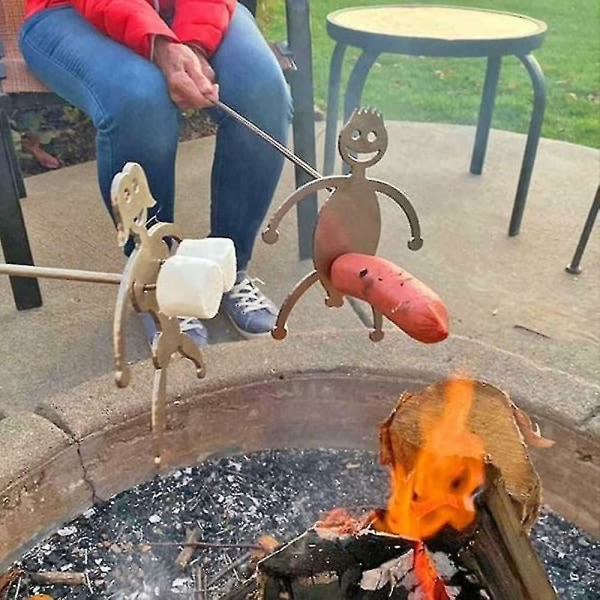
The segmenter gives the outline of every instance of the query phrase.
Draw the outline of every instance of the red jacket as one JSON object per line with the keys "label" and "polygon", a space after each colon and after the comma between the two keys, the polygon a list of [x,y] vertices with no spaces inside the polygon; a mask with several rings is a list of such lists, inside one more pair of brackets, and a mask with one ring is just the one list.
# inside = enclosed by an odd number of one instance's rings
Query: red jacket
{"label": "red jacket", "polygon": [[[217,49],[227,28],[236,5],[236,0],[26,0],[26,18],[44,8],[70,5],[79,11],[85,18],[106,35],[132,49],[149,59],[154,35],[165,36],[173,40],[200,46],[210,55]],[[163,12],[175,12],[170,28],[161,17],[157,9]]]}

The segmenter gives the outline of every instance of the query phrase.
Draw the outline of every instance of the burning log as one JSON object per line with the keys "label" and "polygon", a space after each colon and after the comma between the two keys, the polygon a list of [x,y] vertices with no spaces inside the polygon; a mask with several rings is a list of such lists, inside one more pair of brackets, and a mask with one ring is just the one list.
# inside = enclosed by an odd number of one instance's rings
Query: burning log
{"label": "burning log", "polygon": [[389,419],[381,426],[380,458],[391,469],[391,492],[387,506],[357,519],[337,509],[298,538],[258,562],[256,578],[227,598],[231,600],[302,600],[326,598],[330,600],[469,600],[555,600],[557,596],[530,541],[527,531],[538,512],[541,486],[525,449],[525,437],[541,445],[548,445],[532,428],[529,420],[502,392],[485,384],[466,379],[454,379],[433,385],[418,394],[403,395]]}
{"label": "burning log", "polygon": [[476,574],[494,599],[529,600],[554,600],[558,597],[547,577],[543,566],[533,547],[527,531],[522,525],[514,504],[506,490],[504,482],[496,468],[488,466],[486,488],[478,513],[478,520],[474,534],[458,552],[458,556],[462,564]]}
{"label": "burning log", "polygon": [[[528,416],[516,406],[504,392],[484,382],[462,379],[456,379],[438,382],[417,393],[406,393],[401,396],[395,409],[380,430],[380,460],[382,464],[399,466],[409,472],[414,466],[417,454],[423,443],[423,434],[429,423],[434,423],[442,416],[444,407],[453,395],[466,394],[470,399],[469,405],[458,406],[459,413],[455,417],[464,420],[465,428],[482,440],[487,461],[496,466],[500,470],[506,486],[506,490],[514,503],[524,527],[529,530],[537,518],[541,501],[541,482],[527,452],[527,444],[548,447],[554,443],[541,437],[534,429]],[[449,422],[450,430],[455,427]]]}
{"label": "burning log", "polygon": [[445,531],[424,543],[377,532],[368,527],[358,532],[340,533],[340,528],[323,528],[318,524],[259,563],[257,578],[243,589],[229,596],[226,600],[278,600],[282,598],[293,600],[315,599],[342,600],[478,600],[482,599],[509,600],[556,600],[556,595],[520,521],[497,469],[490,465],[486,470],[488,481],[485,491],[477,500],[478,515],[476,524],[467,532],[460,533]]}

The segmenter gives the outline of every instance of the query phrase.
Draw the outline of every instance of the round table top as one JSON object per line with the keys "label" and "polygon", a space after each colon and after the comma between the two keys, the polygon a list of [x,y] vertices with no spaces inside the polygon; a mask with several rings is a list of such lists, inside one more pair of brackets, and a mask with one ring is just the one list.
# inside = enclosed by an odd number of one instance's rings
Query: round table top
{"label": "round table top", "polygon": [[[393,51],[394,42],[400,43],[397,51],[412,54],[429,54],[423,51],[431,47],[431,54],[451,54],[453,49],[458,51],[472,48],[466,53],[476,55],[489,53],[495,46],[506,49],[507,53],[513,53],[521,46],[527,51],[539,46],[547,28],[544,22],[522,15],[511,13],[462,7],[427,5],[389,5],[347,8],[330,13],[327,18],[328,30],[333,38],[351,45],[366,46],[380,41],[384,46],[386,41],[393,47],[388,49]],[[414,52],[409,44],[413,44]]]}

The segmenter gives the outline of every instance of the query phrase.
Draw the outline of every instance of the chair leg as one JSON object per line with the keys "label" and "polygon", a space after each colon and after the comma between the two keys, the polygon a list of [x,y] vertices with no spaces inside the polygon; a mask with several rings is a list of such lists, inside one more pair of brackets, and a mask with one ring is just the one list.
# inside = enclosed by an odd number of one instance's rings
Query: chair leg
{"label": "chair leg", "polygon": [[[19,200],[19,189],[18,180],[20,173],[14,173],[15,158],[8,119],[4,111],[0,110],[0,239],[6,263],[33,265],[33,260]],[[31,278],[11,277],[10,281],[17,310],[23,310],[42,306],[42,298],[37,280]]]}
{"label": "chair leg", "polygon": [[566,268],[567,272],[573,274],[577,274],[581,273],[581,268],[580,263],[600,208],[600,185],[596,192],[596,193],[581,234],[578,244],[571,262]]}
{"label": "chair leg", "polygon": [[[316,167],[316,151],[312,57],[309,4],[307,0],[286,0],[286,12],[288,45],[297,66],[297,71],[290,73],[290,84],[294,105],[293,133],[295,153],[312,167]],[[299,253],[300,260],[312,258],[312,239],[318,211],[317,194],[312,194],[297,206]],[[312,180],[311,176],[296,166],[295,175],[297,188]]]}
{"label": "chair leg", "polygon": [[509,227],[509,236],[515,236],[519,233],[528,192],[542,127],[546,102],[546,89],[543,71],[534,56],[530,54],[518,57],[525,67],[531,79],[534,93],[533,107],[521,170],[515,199]]}
{"label": "chair leg", "polygon": [[469,171],[473,174],[481,175],[486,153],[490,129],[497,91],[497,87],[501,65],[501,56],[489,56],[487,60],[486,74],[482,96],[473,152]]}
{"label": "chair leg", "polygon": [[341,82],[341,74],[346,45],[337,43],[333,52],[330,63],[327,104],[326,130],[325,137],[324,159],[323,174],[327,176],[332,174],[334,170],[336,159],[336,146],[339,94]]}

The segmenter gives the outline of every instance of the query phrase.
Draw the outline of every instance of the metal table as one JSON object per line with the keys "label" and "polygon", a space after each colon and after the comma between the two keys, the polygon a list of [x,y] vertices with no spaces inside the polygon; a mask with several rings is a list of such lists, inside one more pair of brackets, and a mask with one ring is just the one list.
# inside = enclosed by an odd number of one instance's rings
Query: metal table
{"label": "metal table", "polygon": [[545,83],[543,73],[532,51],[541,46],[547,28],[545,23],[519,14],[467,8],[426,5],[391,5],[342,9],[327,16],[327,32],[336,43],[330,65],[328,107],[325,146],[324,174],[331,174],[334,166],[337,131],[337,118],[342,64],[347,46],[357,47],[362,51],[352,70],[345,93],[344,120],[348,119],[352,111],[360,105],[362,91],[369,72],[381,52],[430,57],[483,57],[487,59],[487,67],[470,169],[472,174],[481,174],[486,151],[501,65],[502,56],[516,55],[528,71],[533,88],[533,106],[519,180],[509,228],[509,236],[516,236],[519,232],[541,131],[546,101]]}

